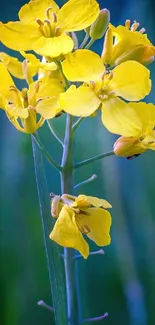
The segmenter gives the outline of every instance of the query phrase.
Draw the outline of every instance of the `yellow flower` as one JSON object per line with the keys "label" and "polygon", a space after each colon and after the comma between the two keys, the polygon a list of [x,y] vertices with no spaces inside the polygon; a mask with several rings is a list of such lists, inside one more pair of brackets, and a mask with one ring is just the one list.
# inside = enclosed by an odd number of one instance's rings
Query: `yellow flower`
{"label": "yellow flower", "polygon": [[69,0],[60,10],[56,3],[52,0],[31,0],[30,2],[22,7],[19,12],[19,17],[20,21],[12,22],[8,22],[6,25],[1,23],[0,30],[0,36],[1,42],[11,49],[22,51],[29,50],[33,50],[37,53],[43,56],[57,57],[72,51],[74,45],[72,39],[66,34],[69,32],[82,30],[91,25],[97,17],[99,13],[99,6],[95,0]]}
{"label": "yellow flower", "polygon": [[139,131],[140,127],[139,123],[139,119],[134,109],[125,102],[120,97],[128,101],[137,101],[145,97],[150,92],[151,86],[151,82],[149,78],[150,73],[148,69],[136,61],[128,61],[121,64],[115,68],[111,72],[107,72],[101,59],[98,55],[91,51],[87,50],[78,50],[73,53],[68,54],[66,58],[62,63],[63,71],[68,80],[81,82],[84,81],[84,84],[78,88],[73,85],[64,93],[60,95],[61,108],[66,112],[76,116],[89,116],[95,112],[100,106],[102,114],[102,122],[109,131],[118,134],[122,134],[125,136],[136,135]]}
{"label": "yellow flower", "polygon": [[[1,108],[5,110],[8,117],[10,121],[16,128],[22,132],[29,133],[34,133],[40,127],[41,127],[45,119],[49,119],[54,117],[60,112],[59,97],[60,92],[63,91],[63,88],[59,82],[59,80],[45,78],[38,81],[34,82],[29,85],[29,89],[25,88],[20,91],[17,89],[12,79],[4,65],[0,62],[0,79],[4,81],[0,85],[0,104]],[[41,115],[38,121],[38,114]]]}
{"label": "yellow flower", "polygon": [[111,24],[109,24],[109,29],[107,32],[104,43],[103,52],[101,56],[105,64],[108,64],[113,66],[128,60],[134,60],[139,62],[145,65],[152,62],[154,59],[155,51],[155,47],[148,39],[146,34],[142,34],[146,31],[143,27],[140,31],[137,31],[140,23],[134,22],[130,29],[130,22],[131,21],[127,20],[125,26],[120,25],[117,27],[115,27]]}
{"label": "yellow flower", "polygon": [[66,247],[70,247],[74,248],[79,251],[84,258],[87,258],[89,254],[89,248],[88,244],[82,235],[86,235],[99,246],[105,246],[110,244],[111,239],[109,234],[111,223],[111,216],[109,212],[104,209],[112,207],[107,201],[95,197],[91,197],[84,195],[80,195],[76,197],[66,194],[65,194],[61,196],[56,196],[52,201],[52,207],[51,211],[53,216],[57,218],[55,225],[49,237],[60,245]]}
{"label": "yellow flower", "polygon": [[155,129],[154,131],[155,123],[155,105],[151,104],[152,103],[148,104],[141,102],[137,103],[130,103],[131,106],[136,112],[139,117],[139,121],[141,124],[141,129],[137,135],[136,137],[126,137],[122,136],[119,138],[117,140],[114,144],[114,151],[116,155],[124,157],[132,157],[140,154],[144,152],[149,149],[154,150],[155,150]]}

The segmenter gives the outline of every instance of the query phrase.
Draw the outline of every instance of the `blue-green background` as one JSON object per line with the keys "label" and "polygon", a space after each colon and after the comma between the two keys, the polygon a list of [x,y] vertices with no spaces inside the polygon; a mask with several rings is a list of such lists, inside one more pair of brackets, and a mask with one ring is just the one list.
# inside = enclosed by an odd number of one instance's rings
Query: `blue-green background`
{"label": "blue-green background", "polygon": [[[108,311],[109,317],[104,320],[99,324],[116,325],[155,325],[155,320],[155,175],[154,152],[148,152],[131,161],[116,157],[110,157],[78,170],[76,174],[76,180],[81,181],[95,173],[99,176],[97,180],[81,189],[84,193],[105,198],[113,205],[112,213],[113,219],[112,232],[112,244],[105,249],[105,255],[91,257],[86,261],[82,259],[78,261],[79,269],[79,285],[81,296],[81,303],[83,318],[99,316]],[[0,260],[1,268],[0,272],[1,296],[1,325],[31,325],[54,324],[53,314],[37,305],[37,301],[42,299],[51,305],[48,273],[46,263],[34,171],[30,136],[22,134],[12,127],[3,112],[0,112],[0,206],[1,210],[0,229]],[[125,19],[130,18],[141,22],[141,26],[146,28],[151,41],[155,41],[155,23],[153,17],[155,6],[153,0],[119,0],[99,1],[102,8],[107,7],[111,12],[111,22],[115,24],[124,23]],[[112,149],[112,145],[116,137],[108,133],[102,125],[99,118],[88,118],[82,123],[77,131],[75,147],[75,159],[78,161]],[[17,12],[25,0],[2,0],[0,7],[0,19],[5,22],[17,19]],[[46,146],[56,160],[60,161],[61,148],[52,137],[45,125],[40,134]],[[45,162],[46,172],[50,192],[60,193],[59,174]],[[99,40],[94,48],[99,54],[102,48],[102,44]],[[63,119],[59,119],[56,122],[58,129],[63,130]],[[146,99],[147,102],[154,101],[155,95],[153,91]],[[152,64],[151,69],[152,79],[155,85],[155,71]],[[1,44],[0,51],[5,50]],[[60,5],[66,1],[58,1]],[[97,249],[93,245],[91,249]]]}

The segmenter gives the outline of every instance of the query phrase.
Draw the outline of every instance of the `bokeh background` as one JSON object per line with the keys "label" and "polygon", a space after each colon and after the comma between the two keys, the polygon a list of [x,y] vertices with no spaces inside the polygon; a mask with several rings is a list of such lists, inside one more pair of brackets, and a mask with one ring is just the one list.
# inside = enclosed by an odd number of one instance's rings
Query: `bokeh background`
{"label": "bokeh background", "polygon": [[[155,161],[154,152],[148,152],[131,161],[116,157],[110,157],[79,169],[75,175],[76,181],[81,181],[95,173],[99,176],[94,182],[82,188],[83,193],[106,198],[112,205],[113,224],[111,233],[112,237],[112,244],[105,249],[105,255],[92,256],[86,262],[82,259],[78,261],[79,287],[81,298],[81,305],[83,318],[99,316],[108,311],[109,316],[106,320],[102,320],[99,324],[116,325],[155,325],[155,184],[155,175],[154,171]],[[1,325],[31,325],[54,324],[54,319],[52,313],[38,306],[37,301],[42,299],[51,305],[51,300],[48,275],[45,255],[34,171],[31,142],[30,136],[19,133],[8,121],[4,113],[0,111],[0,207],[1,211],[0,224],[0,265]],[[154,0],[105,0],[100,2],[101,8],[106,7],[111,11],[111,23],[116,24],[123,23],[128,18],[139,21],[142,27],[146,27],[150,40],[155,43],[155,23],[153,15],[155,8]],[[116,137],[108,133],[102,125],[99,118],[92,119],[88,118],[78,127],[75,145],[75,157],[76,161],[82,160],[97,154],[111,150]],[[27,2],[23,0],[1,0],[0,19],[5,22],[17,19],[17,13],[21,6]],[[40,132],[45,145],[52,154],[54,158],[60,161],[61,149],[45,125]],[[48,180],[49,192],[60,193],[59,174],[45,161],[46,174]],[[102,44],[99,40],[93,48],[99,53],[102,49]],[[64,121],[60,118],[56,125],[62,133]],[[147,102],[155,100],[155,94],[152,89],[151,94],[146,98]],[[152,64],[151,71],[152,78],[155,85],[155,71]],[[56,1],[61,5],[66,1]],[[0,44],[0,50],[4,51],[4,47]],[[24,84],[18,82],[19,88]],[[97,248],[92,245],[92,250]]]}

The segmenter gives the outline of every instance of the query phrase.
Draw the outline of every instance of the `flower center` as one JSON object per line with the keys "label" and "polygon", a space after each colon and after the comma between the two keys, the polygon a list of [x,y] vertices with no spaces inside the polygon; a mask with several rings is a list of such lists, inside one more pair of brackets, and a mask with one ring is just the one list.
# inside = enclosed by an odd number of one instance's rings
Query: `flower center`
{"label": "flower center", "polygon": [[38,18],[37,17],[36,21],[39,26],[39,28],[43,36],[47,38],[55,37],[60,36],[62,32],[60,26],[58,25],[58,21],[57,16],[55,12],[52,12],[52,8],[50,7],[48,8],[47,8],[45,13],[47,18],[43,21]]}

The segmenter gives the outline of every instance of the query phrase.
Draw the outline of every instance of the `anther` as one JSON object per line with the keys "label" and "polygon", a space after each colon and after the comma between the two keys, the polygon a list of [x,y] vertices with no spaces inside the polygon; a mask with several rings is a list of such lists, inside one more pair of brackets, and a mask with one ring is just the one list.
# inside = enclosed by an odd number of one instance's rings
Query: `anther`
{"label": "anther", "polygon": [[134,31],[132,32],[136,31],[140,24],[138,22],[134,21],[134,23],[132,25],[130,29],[132,30],[130,31]]}
{"label": "anther", "polygon": [[146,29],[145,28],[141,28],[139,31],[139,33],[143,34],[144,32],[145,34]]}
{"label": "anther", "polygon": [[38,18],[36,18],[36,21],[39,26],[42,27],[44,26],[44,23]]}
{"label": "anther", "polygon": [[57,23],[58,20],[57,15],[55,12],[52,12],[53,19],[53,23]]}
{"label": "anther", "polygon": [[90,231],[89,227],[85,225],[82,227],[82,231],[84,234],[88,234]]}
{"label": "anther", "polygon": [[59,36],[60,34],[60,26],[56,26],[55,31],[55,36]]}
{"label": "anther", "polygon": [[91,80],[93,81],[90,81],[90,83],[92,87],[93,91],[94,89],[95,91],[96,85],[95,81]]}
{"label": "anther", "polygon": [[52,7],[48,7],[45,12],[46,17],[49,19],[50,19],[50,12],[52,9]]}
{"label": "anther", "polygon": [[129,29],[130,29],[131,21],[129,19],[125,21],[125,27]]}
{"label": "anther", "polygon": [[10,91],[15,91],[17,93],[18,92],[17,88],[13,85],[12,84],[9,88]]}

